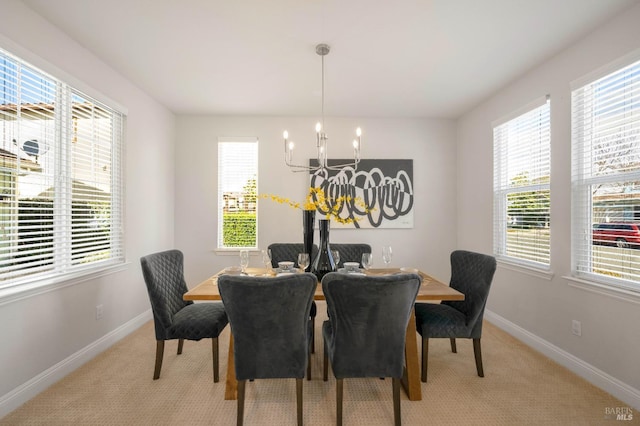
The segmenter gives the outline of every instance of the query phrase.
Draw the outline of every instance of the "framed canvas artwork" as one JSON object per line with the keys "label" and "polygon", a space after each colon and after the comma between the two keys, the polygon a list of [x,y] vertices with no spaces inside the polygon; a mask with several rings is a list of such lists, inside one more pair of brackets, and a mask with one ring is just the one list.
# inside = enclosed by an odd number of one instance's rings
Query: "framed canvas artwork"
{"label": "framed canvas artwork", "polygon": [[[335,216],[341,219],[332,224],[332,228],[412,228],[414,212],[413,160],[403,159],[388,159],[382,160],[362,159],[356,169],[348,166],[336,171],[323,169],[310,173],[310,187],[321,188],[326,198],[327,209],[333,207]],[[348,163],[354,160],[333,159],[328,161],[329,166]],[[320,217],[328,212],[319,206],[317,210]],[[317,160],[311,158],[310,165],[317,166]]]}

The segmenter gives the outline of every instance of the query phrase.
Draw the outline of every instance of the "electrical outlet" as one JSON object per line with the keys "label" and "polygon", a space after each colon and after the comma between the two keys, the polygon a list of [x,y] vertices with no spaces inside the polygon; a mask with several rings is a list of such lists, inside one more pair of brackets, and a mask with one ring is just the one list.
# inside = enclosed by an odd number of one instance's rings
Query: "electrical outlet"
{"label": "electrical outlet", "polygon": [[577,336],[581,336],[581,322],[576,320],[572,320],[572,333]]}
{"label": "electrical outlet", "polygon": [[96,320],[98,320],[102,319],[104,311],[103,309],[103,305],[101,304],[96,306]]}

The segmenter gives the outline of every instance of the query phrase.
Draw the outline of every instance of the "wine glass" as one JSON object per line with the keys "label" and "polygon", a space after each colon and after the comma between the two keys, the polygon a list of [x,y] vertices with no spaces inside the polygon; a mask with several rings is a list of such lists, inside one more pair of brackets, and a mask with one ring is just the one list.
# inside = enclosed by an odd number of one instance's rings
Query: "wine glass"
{"label": "wine glass", "polygon": [[262,257],[262,261],[264,265],[266,270],[264,275],[269,277],[272,265],[271,260],[272,262],[272,256],[271,249],[266,248],[268,249],[264,249],[261,251]]}
{"label": "wine glass", "polygon": [[372,253],[363,253],[362,256],[361,262],[364,269],[368,271],[371,267],[373,262],[373,257]]}
{"label": "wine glass", "polygon": [[299,268],[301,268],[303,272],[308,267],[310,263],[309,253],[299,253],[298,256],[298,260],[297,258]]}
{"label": "wine glass", "polygon": [[391,263],[392,257],[392,250],[391,246],[383,246],[382,251],[382,255],[386,268]]}
{"label": "wine glass", "polygon": [[249,251],[247,250],[240,250],[240,264],[243,275],[247,273],[245,271],[249,264]]}
{"label": "wine glass", "polygon": [[340,255],[338,251],[339,250],[331,250],[332,256],[335,263],[336,268],[337,268],[340,261]]}

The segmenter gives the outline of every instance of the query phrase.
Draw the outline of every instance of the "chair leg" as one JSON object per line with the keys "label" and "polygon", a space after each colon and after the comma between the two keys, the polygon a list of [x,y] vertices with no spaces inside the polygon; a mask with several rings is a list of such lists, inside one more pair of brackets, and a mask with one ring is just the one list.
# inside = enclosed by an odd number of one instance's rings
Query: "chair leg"
{"label": "chair leg", "polygon": [[427,377],[428,355],[428,345],[429,339],[423,337],[422,342],[422,368],[421,381],[425,383],[427,382]]}
{"label": "chair leg", "polygon": [[311,380],[311,352],[308,352],[308,356],[307,373],[307,380]]}
{"label": "chair leg", "polygon": [[342,426],[343,402],[343,379],[336,379],[336,404],[337,412],[336,410],[337,418],[337,426]]}
{"label": "chair leg", "polygon": [[450,338],[451,345],[451,349],[453,353],[457,353],[456,341],[455,338]]}
{"label": "chair leg", "polygon": [[237,385],[237,426],[242,426],[243,424],[244,409],[245,395],[245,390],[246,380],[238,380]]}
{"label": "chair leg", "polygon": [[179,355],[182,354],[183,349],[184,339],[179,339],[178,344],[177,354]]}
{"label": "chair leg", "polygon": [[484,377],[483,367],[482,362],[481,347],[480,338],[474,338],[473,341],[474,352],[477,371],[478,376],[480,377]]}
{"label": "chair leg", "polygon": [[296,388],[297,410],[297,422],[298,426],[302,426],[303,422],[303,380],[296,378]]}
{"label": "chair leg", "polygon": [[157,340],[156,355],[155,366],[153,380],[157,380],[159,378],[163,360],[164,344],[164,340]]}
{"label": "chair leg", "polygon": [[397,378],[393,378],[392,381],[393,398],[394,410],[394,422],[395,426],[401,426],[401,417],[400,394],[400,383],[401,379]]}
{"label": "chair leg", "polygon": [[214,383],[220,382],[219,381],[219,346],[218,339],[219,338],[216,337],[212,338],[212,349],[213,363],[213,367]]}
{"label": "chair leg", "polygon": [[324,346],[323,365],[323,379],[324,381],[328,381],[328,355],[326,346],[326,342]]}
{"label": "chair leg", "polygon": [[311,323],[311,352],[314,353],[315,353],[315,317],[311,317],[310,319]]}

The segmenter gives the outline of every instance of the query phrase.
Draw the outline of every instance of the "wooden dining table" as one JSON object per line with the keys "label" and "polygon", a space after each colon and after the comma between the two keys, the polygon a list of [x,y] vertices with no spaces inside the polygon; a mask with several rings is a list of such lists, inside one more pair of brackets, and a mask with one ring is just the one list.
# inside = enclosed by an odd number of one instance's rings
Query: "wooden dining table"
{"label": "wooden dining table", "polygon": [[[415,312],[412,311],[406,331],[405,356],[405,366],[402,380],[402,384],[407,394],[409,400],[416,401],[422,399],[420,381]],[[417,272],[422,278],[422,283],[415,301],[464,300],[464,294],[435,279],[422,271]],[[217,301],[222,300],[217,285],[217,277],[224,272],[220,271],[211,277],[196,286],[183,295],[183,300],[194,301]],[[237,383],[235,372],[233,349],[233,336],[230,332],[225,394],[225,400],[233,400],[237,398]],[[387,268],[385,269],[371,269],[364,272],[368,275],[382,275],[400,273],[400,268]],[[274,273],[263,268],[247,268],[246,273],[251,276],[262,276]],[[313,299],[319,301],[326,300],[319,282]]]}

